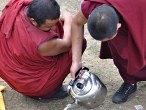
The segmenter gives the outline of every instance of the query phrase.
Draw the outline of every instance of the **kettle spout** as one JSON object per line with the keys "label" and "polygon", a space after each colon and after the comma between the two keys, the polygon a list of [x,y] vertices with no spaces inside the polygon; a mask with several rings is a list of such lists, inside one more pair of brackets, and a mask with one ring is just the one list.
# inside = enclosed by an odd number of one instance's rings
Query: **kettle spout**
{"label": "kettle spout", "polygon": [[66,105],[66,108],[65,106],[64,110],[68,110],[72,108],[76,108],[80,107],[78,104],[77,100],[73,100],[75,101],[71,103]]}

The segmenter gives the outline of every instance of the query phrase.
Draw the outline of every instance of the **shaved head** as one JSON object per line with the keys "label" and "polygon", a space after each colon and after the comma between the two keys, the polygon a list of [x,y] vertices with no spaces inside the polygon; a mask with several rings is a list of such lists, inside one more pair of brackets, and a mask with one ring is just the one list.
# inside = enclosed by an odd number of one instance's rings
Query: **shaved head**
{"label": "shaved head", "polygon": [[106,5],[102,5],[97,7],[92,11],[92,12],[89,17],[87,23],[88,30],[90,34],[94,39],[98,40],[102,40],[106,38],[110,38],[114,36],[113,35],[117,32],[117,24],[119,23],[119,19],[118,14],[113,7]]}

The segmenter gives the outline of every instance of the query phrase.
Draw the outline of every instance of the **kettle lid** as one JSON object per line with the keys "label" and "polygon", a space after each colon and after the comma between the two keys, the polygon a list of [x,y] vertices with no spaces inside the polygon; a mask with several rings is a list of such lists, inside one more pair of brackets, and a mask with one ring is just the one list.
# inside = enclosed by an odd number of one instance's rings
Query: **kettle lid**
{"label": "kettle lid", "polygon": [[85,95],[86,94],[91,90],[92,86],[92,81],[90,75],[91,74],[87,71],[85,71],[84,74],[82,74],[81,78],[79,77],[75,80],[73,86],[72,85],[72,90],[73,90],[75,94],[80,95]]}

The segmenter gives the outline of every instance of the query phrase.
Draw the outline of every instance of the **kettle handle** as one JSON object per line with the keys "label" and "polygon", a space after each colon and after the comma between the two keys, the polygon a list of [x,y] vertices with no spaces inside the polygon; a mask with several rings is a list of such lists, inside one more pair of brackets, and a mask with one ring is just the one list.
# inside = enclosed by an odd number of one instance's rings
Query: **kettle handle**
{"label": "kettle handle", "polygon": [[88,68],[84,66],[83,66],[76,72],[75,77],[75,79],[78,78],[79,74],[81,70],[85,70],[89,71],[89,68]]}
{"label": "kettle handle", "polygon": [[82,70],[90,71],[88,70],[90,69],[84,66],[82,66],[75,74],[75,79],[70,81],[69,84],[71,86],[72,86],[75,80],[78,79],[81,69]]}

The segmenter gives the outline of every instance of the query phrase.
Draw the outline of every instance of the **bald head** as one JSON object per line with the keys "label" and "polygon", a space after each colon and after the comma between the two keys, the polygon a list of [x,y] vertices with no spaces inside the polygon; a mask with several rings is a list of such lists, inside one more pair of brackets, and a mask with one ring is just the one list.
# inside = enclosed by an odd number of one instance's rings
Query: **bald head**
{"label": "bald head", "polygon": [[97,7],[92,11],[92,12],[89,17],[87,23],[88,30],[90,34],[94,39],[98,40],[102,40],[108,38],[110,39],[111,38],[116,34],[117,30],[117,25],[119,22],[119,18],[117,13],[113,7],[106,5],[102,5]]}

